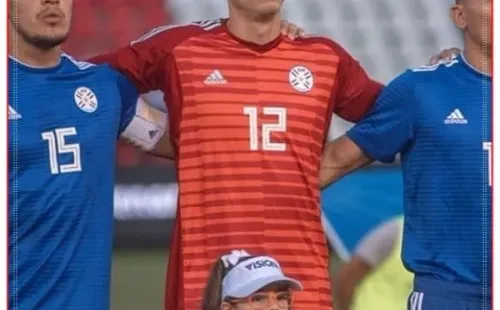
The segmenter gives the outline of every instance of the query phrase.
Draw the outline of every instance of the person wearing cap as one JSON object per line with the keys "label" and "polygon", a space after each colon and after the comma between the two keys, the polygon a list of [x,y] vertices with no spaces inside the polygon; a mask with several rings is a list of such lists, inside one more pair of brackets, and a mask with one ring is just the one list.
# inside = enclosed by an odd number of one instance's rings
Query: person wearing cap
{"label": "person wearing cap", "polygon": [[203,306],[202,310],[292,310],[293,296],[294,291],[301,291],[303,288],[300,282],[292,278],[285,276],[280,265],[274,258],[267,256],[253,256],[244,251],[234,251],[221,257],[213,264],[206,287],[202,304]]}

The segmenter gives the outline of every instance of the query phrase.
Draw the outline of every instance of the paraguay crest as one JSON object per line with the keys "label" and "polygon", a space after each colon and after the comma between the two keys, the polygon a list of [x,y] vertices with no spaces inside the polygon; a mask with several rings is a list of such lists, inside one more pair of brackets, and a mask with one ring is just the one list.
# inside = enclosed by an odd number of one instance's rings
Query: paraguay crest
{"label": "paraguay crest", "polygon": [[292,87],[299,92],[309,92],[313,88],[314,82],[314,78],[312,72],[307,68],[303,66],[295,66],[290,70],[289,75],[289,82]]}
{"label": "paraguay crest", "polygon": [[97,109],[98,105],[98,100],[94,92],[90,89],[86,87],[80,87],[75,91],[74,95],[74,99],[77,106],[83,111],[88,113],[92,113],[93,112]]}

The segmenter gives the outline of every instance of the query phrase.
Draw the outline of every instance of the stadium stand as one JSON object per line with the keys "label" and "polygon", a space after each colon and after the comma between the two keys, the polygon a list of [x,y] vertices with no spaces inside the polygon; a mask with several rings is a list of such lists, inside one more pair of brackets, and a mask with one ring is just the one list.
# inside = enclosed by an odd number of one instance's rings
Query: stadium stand
{"label": "stadium stand", "polygon": [[65,45],[65,51],[78,57],[87,58],[102,52],[111,51],[116,48],[127,44],[132,40],[145,33],[150,29],[164,24],[168,22],[168,14],[163,0],[86,0],[84,1],[75,1],[73,10],[79,14],[74,14],[71,35]]}

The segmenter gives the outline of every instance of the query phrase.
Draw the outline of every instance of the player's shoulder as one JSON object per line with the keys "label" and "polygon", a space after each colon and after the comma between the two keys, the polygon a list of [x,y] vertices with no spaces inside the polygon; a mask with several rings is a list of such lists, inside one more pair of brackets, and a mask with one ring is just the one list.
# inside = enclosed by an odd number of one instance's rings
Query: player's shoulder
{"label": "player's shoulder", "polygon": [[214,33],[220,30],[223,24],[223,19],[213,19],[215,20],[210,20],[191,22],[183,24],[177,24],[165,25],[152,29],[137,39],[131,42],[131,45],[143,43],[157,43],[163,46],[168,45],[166,46],[174,47],[192,38]]}
{"label": "player's shoulder", "polygon": [[452,58],[438,61],[436,64],[427,64],[416,67],[409,70],[412,75],[423,78],[426,78],[433,75],[445,74],[449,72],[454,69],[456,65],[460,63],[459,56],[454,55]]}
{"label": "player's shoulder", "polygon": [[75,73],[98,74],[104,74],[112,72],[113,70],[109,65],[105,64],[96,64],[88,61],[80,60],[68,54],[64,53],[61,56],[63,64],[63,72],[68,73]]}
{"label": "player's shoulder", "polygon": [[112,67],[106,63],[94,63],[90,61],[79,60],[67,54],[62,54],[63,57],[68,65],[69,69],[65,71],[70,71],[83,73],[87,73],[93,75],[105,76],[115,79],[118,77],[124,76],[120,72]]}
{"label": "player's shoulder", "polygon": [[295,39],[293,43],[301,47],[305,50],[309,50],[313,47],[317,47],[311,50],[316,52],[319,48],[320,49],[325,52],[330,54],[335,55],[341,58],[351,57],[344,47],[343,47],[337,42],[327,37],[319,35],[307,35],[300,38]]}
{"label": "player's shoulder", "polygon": [[458,57],[454,57],[448,60],[442,60],[435,64],[431,65],[428,64],[413,68],[408,69],[399,75],[391,81],[388,85],[388,87],[403,89],[412,89],[419,85],[421,85],[443,80],[443,76],[449,74],[453,69],[455,65],[459,63]]}
{"label": "player's shoulder", "polygon": [[108,64],[97,64],[87,61],[79,60],[67,54],[62,54],[63,67],[61,72],[68,82],[80,82],[85,81],[88,83],[93,84],[110,85],[109,83],[114,85],[122,80],[123,75]]}
{"label": "player's shoulder", "polygon": [[64,53],[62,53],[61,58],[64,63],[64,66],[66,70],[71,71],[82,71],[93,70],[98,69],[98,65],[94,64],[90,62],[78,60],[74,57],[68,54]]}

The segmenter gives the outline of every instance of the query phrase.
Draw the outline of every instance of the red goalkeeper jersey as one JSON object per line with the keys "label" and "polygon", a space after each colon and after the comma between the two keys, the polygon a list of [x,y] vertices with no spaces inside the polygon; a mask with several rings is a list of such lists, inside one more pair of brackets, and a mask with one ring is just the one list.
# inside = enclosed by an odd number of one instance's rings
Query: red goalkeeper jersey
{"label": "red goalkeeper jersey", "polygon": [[320,217],[319,167],[323,148],[333,112],[350,121],[356,121],[370,108],[382,86],[371,80],[357,62],[337,44],[325,38],[313,37],[295,40],[280,37],[265,46],[242,41],[231,35],[222,20],[175,27],[158,28],[114,54],[94,59],[107,62],[129,76],[144,91],[159,89],[164,91],[169,117],[172,142],[176,149],[179,187],[179,204],[167,277],[166,310],[199,310],[203,291],[211,265],[219,255],[233,249],[244,249],[251,253],[271,255],[281,263],[286,273],[302,281],[305,290],[296,296],[294,310],[332,310],[328,263],[329,255]]}

